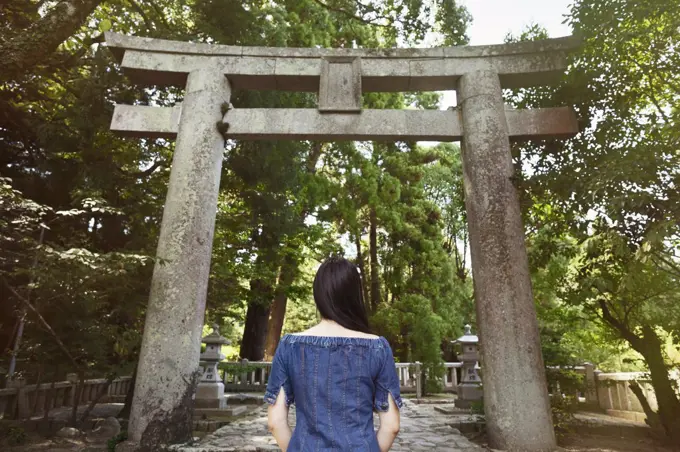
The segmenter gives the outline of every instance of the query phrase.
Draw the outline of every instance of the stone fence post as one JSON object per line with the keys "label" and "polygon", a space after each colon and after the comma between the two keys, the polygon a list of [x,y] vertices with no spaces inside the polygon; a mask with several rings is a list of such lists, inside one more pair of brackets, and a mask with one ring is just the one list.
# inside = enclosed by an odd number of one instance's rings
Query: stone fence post
{"label": "stone fence post", "polygon": [[66,379],[71,385],[69,392],[69,399],[68,406],[72,407],[80,401],[76,401],[78,389],[78,385],[79,379],[77,373],[69,373],[66,375]]}
{"label": "stone fence post", "polygon": [[416,361],[415,363],[416,381],[416,398],[418,399],[422,397],[423,390],[422,385],[422,365],[421,363]]}
{"label": "stone fence post", "polygon": [[597,406],[599,405],[598,400],[597,385],[595,368],[593,364],[589,363],[584,364],[585,369],[584,373],[585,391],[585,397],[587,405]]}
{"label": "stone fence post", "polygon": [[240,385],[244,387],[248,385],[248,371],[247,373],[246,369],[248,366],[249,362],[246,358],[241,361],[241,365],[243,368],[243,370],[240,376],[240,382],[239,380]]}
{"label": "stone fence post", "polygon": [[30,409],[28,405],[28,400],[25,389],[26,385],[26,380],[20,378],[7,381],[7,388],[13,388],[17,390],[16,395],[16,413],[17,419],[25,419],[30,417]]}

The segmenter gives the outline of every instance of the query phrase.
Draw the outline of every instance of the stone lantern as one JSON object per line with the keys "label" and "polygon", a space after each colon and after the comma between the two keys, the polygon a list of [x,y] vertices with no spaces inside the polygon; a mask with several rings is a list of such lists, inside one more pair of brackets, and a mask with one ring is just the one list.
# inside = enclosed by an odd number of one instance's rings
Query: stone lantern
{"label": "stone lantern", "polygon": [[200,365],[202,369],[202,376],[197,388],[195,398],[195,408],[214,408],[221,409],[226,407],[226,399],[224,395],[224,385],[219,376],[217,366],[225,357],[221,352],[222,345],[227,345],[231,343],[229,340],[221,336],[219,330],[218,325],[214,324],[212,333],[203,338],[202,342],[206,344],[206,350],[200,356]]}
{"label": "stone lantern", "polygon": [[470,325],[466,325],[464,335],[457,339],[454,343],[460,344],[462,351],[460,358],[462,362],[462,372],[455,405],[461,408],[469,408],[473,402],[481,400],[483,395],[481,385],[481,379],[478,372],[480,368],[478,364],[479,356],[479,341],[478,336],[472,334]]}

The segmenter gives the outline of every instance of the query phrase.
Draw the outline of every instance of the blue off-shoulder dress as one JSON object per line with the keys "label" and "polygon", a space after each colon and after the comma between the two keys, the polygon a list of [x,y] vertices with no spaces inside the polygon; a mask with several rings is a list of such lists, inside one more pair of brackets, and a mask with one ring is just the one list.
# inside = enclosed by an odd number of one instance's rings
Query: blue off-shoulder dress
{"label": "blue off-shoulder dress", "polygon": [[275,354],[264,400],[273,405],[283,387],[288,405],[295,403],[297,422],[288,448],[288,452],[329,451],[380,452],[373,423],[373,410],[388,411],[390,394],[399,408],[403,405],[400,393],[399,381],[391,348],[387,340],[381,337],[376,339],[295,335],[285,335],[281,340]]}

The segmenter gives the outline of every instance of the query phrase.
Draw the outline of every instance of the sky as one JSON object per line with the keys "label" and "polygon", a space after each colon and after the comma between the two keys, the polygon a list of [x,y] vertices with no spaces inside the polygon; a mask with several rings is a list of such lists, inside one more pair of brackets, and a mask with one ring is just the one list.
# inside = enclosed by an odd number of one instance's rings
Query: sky
{"label": "sky", "polygon": [[550,37],[558,37],[571,34],[568,26],[561,23],[564,19],[564,15],[568,13],[572,0],[458,0],[467,7],[473,18],[472,26],[467,30],[471,40],[470,45],[501,44],[508,32],[518,33],[527,25],[535,23],[544,27],[548,30]]}
{"label": "sky", "polygon": [[[551,38],[571,35],[571,30],[566,24],[562,24],[564,17],[568,12],[572,0],[458,0],[461,4],[465,5],[474,19],[467,31],[470,38],[470,45],[502,44],[507,33],[519,34],[525,27],[535,23],[544,27]],[[446,92],[443,97],[440,108],[445,109],[455,105],[455,92]]]}

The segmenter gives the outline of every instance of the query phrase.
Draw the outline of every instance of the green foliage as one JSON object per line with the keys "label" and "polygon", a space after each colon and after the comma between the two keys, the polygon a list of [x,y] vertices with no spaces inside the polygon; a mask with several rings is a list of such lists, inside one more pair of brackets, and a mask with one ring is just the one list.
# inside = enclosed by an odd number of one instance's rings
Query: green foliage
{"label": "green foliage", "polygon": [[484,403],[483,397],[482,399],[476,401],[472,401],[470,404],[470,410],[472,414],[480,415],[484,415],[485,414]]}
{"label": "green foliage", "polygon": [[[428,381],[441,374],[442,345],[455,338],[468,318],[463,318],[461,307],[471,300],[470,284],[455,278],[455,254],[462,266],[457,238],[466,236],[465,228],[460,224],[462,201],[458,198],[463,193],[451,186],[460,181],[460,165],[454,166],[458,156],[456,148],[424,149],[408,144],[388,145],[373,143],[362,147],[338,146],[334,153],[327,156],[325,162],[335,165],[331,178],[338,181],[334,188],[333,202],[322,218],[334,218],[341,233],[346,233],[361,253],[356,257],[361,267],[365,287],[373,289],[372,282],[376,271],[379,284],[378,300],[372,292],[369,297],[371,320],[376,332],[388,337],[399,360],[424,363]],[[456,197],[456,203],[447,211],[450,234],[444,238],[441,207],[448,207],[446,196]],[[383,97],[368,100],[388,104],[396,99]],[[374,227],[377,237],[375,245],[370,239],[370,231]],[[453,161],[453,170],[445,169],[445,165]],[[373,266],[373,254],[378,265]]]}
{"label": "green foliage", "polygon": [[440,354],[435,357],[429,363],[425,363],[423,375],[423,393],[424,395],[441,393],[443,388],[443,378],[446,370],[443,364],[441,354]]}
{"label": "green foliage", "polygon": [[[539,307],[544,304],[543,323],[555,339],[564,333],[568,340],[563,340],[547,354],[563,353],[575,344],[575,334],[559,330],[565,325],[580,325],[579,342],[586,346],[588,338],[600,350],[588,347],[596,363],[605,361],[607,349],[619,352],[629,347],[641,355],[655,378],[655,390],[668,434],[678,430],[673,424],[680,414],[680,400],[666,381],[668,369],[675,365],[665,353],[664,337],[670,337],[678,345],[680,254],[678,246],[680,201],[677,188],[680,179],[678,146],[680,87],[677,44],[680,40],[680,16],[663,1],[640,2],[579,0],[573,3],[568,21],[584,44],[571,57],[570,71],[562,84],[552,89],[526,89],[506,92],[506,100],[519,109],[571,104],[576,109],[582,132],[573,139],[562,142],[535,142],[512,145],[517,164],[522,169],[523,209],[532,244],[531,258]],[[532,39],[545,35],[538,26],[516,39]],[[559,315],[551,312],[556,305]]]}
{"label": "green foliage", "polygon": [[560,395],[551,397],[551,409],[553,424],[557,437],[563,436],[570,433],[576,419],[575,414],[579,408],[578,401],[573,396],[558,396]]}
{"label": "green foliage", "polygon": [[[570,22],[584,42],[583,49],[574,55],[569,76],[558,89],[529,89],[508,93],[507,98],[516,107],[536,107],[567,103],[575,106],[584,130],[577,137],[564,143],[535,143],[519,146],[526,175],[523,185],[527,190],[525,216],[535,235],[533,267],[543,266],[547,257],[556,271],[544,267],[542,273],[547,283],[567,292],[554,294],[574,306],[583,306],[583,318],[606,307],[616,313],[625,314],[626,327],[634,331],[643,324],[663,326],[670,334],[677,330],[677,316],[670,305],[676,295],[671,288],[678,276],[677,219],[678,200],[675,188],[678,177],[677,103],[680,98],[680,84],[672,64],[678,57],[674,47],[679,37],[680,17],[666,10],[664,2],[633,3],[612,0],[602,2],[580,1],[573,4]],[[517,39],[531,39],[545,37],[540,27],[533,27]],[[672,310],[663,319],[655,315],[667,308]],[[542,285],[535,283],[540,298]]]}
{"label": "green foliage", "polygon": [[[151,259],[146,256],[120,252],[98,253],[82,248],[64,248],[52,243],[42,243],[34,238],[40,227],[48,232],[60,226],[62,222],[90,215],[118,215],[117,211],[94,200],[83,200],[82,208],[55,212],[50,208],[25,198],[4,179],[0,200],[3,219],[0,223],[0,238],[6,251],[0,259],[0,276],[5,281],[27,281],[18,291],[35,306],[39,306],[41,314],[69,347],[71,354],[83,367],[97,373],[108,373],[112,367],[124,366],[134,357],[134,349],[139,341],[138,332],[129,329],[130,321],[136,321],[138,311],[126,311],[125,299],[129,303],[139,299],[139,288],[131,276],[142,274],[150,268]],[[36,318],[29,315],[24,346],[29,358],[46,364],[64,361],[64,357],[49,334],[39,326]]]}
{"label": "green foliage", "polygon": [[222,362],[218,364],[218,369],[223,371],[226,375],[238,377],[245,373],[248,373],[265,368],[267,366],[250,363],[246,364],[238,363],[234,363]]}
{"label": "green foliage", "polygon": [[128,437],[128,433],[126,430],[122,430],[119,434],[112,438],[107,441],[107,448],[108,452],[115,452],[116,446],[120,443],[126,441]]}
{"label": "green foliage", "polygon": [[311,327],[319,321],[319,318],[313,298],[311,289],[316,269],[317,261],[312,259],[308,259],[301,264],[299,277],[290,293],[290,302],[287,306],[283,330],[284,334],[291,333],[301,332]]}
{"label": "green foliage", "polygon": [[28,438],[26,431],[22,427],[18,426],[12,426],[8,428],[6,440],[8,445],[13,446],[17,446],[25,443]]}

